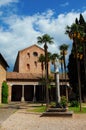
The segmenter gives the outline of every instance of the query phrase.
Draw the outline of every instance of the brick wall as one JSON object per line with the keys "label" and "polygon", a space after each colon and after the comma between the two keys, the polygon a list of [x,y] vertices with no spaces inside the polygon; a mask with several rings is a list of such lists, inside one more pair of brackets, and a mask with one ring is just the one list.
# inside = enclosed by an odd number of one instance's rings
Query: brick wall
{"label": "brick wall", "polygon": [[0,66],[0,104],[1,102],[1,89],[3,81],[6,81],[6,70],[3,63],[1,61]]}
{"label": "brick wall", "polygon": [[[44,50],[36,45],[34,45],[32,46],[27,48],[19,52],[18,55],[17,61],[14,68],[15,68],[16,68],[16,70],[18,70],[17,68],[16,67],[18,66],[17,63],[18,61],[19,65],[19,69],[19,73],[34,73],[41,74],[42,72],[41,65],[40,61],[39,63],[38,61],[40,54],[44,54]],[[50,72],[50,64],[49,66],[49,74]],[[44,72],[42,73],[45,73],[45,66],[44,68]]]}

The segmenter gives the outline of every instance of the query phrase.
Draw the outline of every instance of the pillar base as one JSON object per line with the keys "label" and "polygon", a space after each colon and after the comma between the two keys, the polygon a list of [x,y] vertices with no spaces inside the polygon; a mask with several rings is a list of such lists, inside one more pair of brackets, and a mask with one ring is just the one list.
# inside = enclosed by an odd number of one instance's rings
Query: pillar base
{"label": "pillar base", "polygon": [[36,97],[34,97],[33,100],[33,102],[36,102]]}
{"label": "pillar base", "polygon": [[25,102],[25,100],[23,96],[21,99],[21,102]]}

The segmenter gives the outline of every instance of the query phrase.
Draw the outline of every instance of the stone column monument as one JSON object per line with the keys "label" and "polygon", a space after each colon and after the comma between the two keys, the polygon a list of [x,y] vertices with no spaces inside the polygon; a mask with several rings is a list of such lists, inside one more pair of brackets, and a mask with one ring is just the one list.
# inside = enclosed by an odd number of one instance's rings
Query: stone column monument
{"label": "stone column monument", "polygon": [[59,61],[56,57],[55,62],[55,78],[56,90],[56,105],[59,104],[60,104],[60,91],[59,78]]}

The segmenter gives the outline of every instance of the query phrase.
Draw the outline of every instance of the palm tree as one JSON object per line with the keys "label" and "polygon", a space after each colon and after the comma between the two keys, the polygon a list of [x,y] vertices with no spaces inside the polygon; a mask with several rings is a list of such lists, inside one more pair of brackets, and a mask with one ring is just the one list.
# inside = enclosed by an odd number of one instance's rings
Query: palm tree
{"label": "palm tree", "polygon": [[44,44],[45,56],[45,71],[46,69],[45,73],[45,77],[46,81],[45,79],[46,85],[46,109],[48,109],[49,102],[49,98],[48,87],[48,50],[47,52],[48,48],[47,43],[52,44],[53,42],[53,37],[51,37],[47,34],[45,34],[42,36],[37,37],[37,43],[40,44]]}
{"label": "palm tree", "polygon": [[55,66],[55,62],[56,58],[59,58],[59,55],[57,53],[53,53],[55,54],[52,54],[50,60],[51,58],[51,61],[54,66],[54,72],[56,67]]}
{"label": "palm tree", "polygon": [[65,55],[67,55],[67,52],[69,45],[65,44],[63,44],[60,46],[59,47],[61,55],[63,57],[64,67],[66,73],[66,66]]}
{"label": "palm tree", "polygon": [[73,40],[73,44],[75,51],[74,52],[76,57],[77,69],[78,83],[79,89],[79,93],[80,107],[80,112],[82,110],[81,103],[82,102],[81,95],[81,85],[80,72],[80,67],[79,62],[80,62],[78,57],[77,56],[78,52],[79,54],[79,50],[78,49],[80,44],[78,43],[80,43],[81,35],[83,31],[81,30],[83,30],[82,26],[81,26],[78,24],[75,23],[73,24],[69,27],[68,25],[66,28],[66,34],[68,34],[69,38]]}
{"label": "palm tree", "polygon": [[[83,51],[84,63],[84,73],[85,73],[84,77],[85,77],[84,85],[86,88],[86,33],[85,31],[85,35],[82,42],[83,46]],[[85,26],[85,28],[86,28],[86,27]]]}
{"label": "palm tree", "polygon": [[81,39],[81,43],[83,47],[83,55],[84,67],[84,71],[85,75],[84,78],[85,76],[84,86],[86,86],[86,23],[82,15],[83,14],[80,14],[79,23],[82,27],[83,25],[83,30]]}
{"label": "palm tree", "polygon": [[[63,57],[60,53],[59,60],[59,61],[61,69],[61,75],[60,73],[62,81],[61,85],[63,86],[63,84],[64,80],[63,82],[64,74],[64,62]],[[64,93],[63,88],[61,92],[62,92],[62,95],[64,95]]]}
{"label": "palm tree", "polygon": [[[42,74],[42,85],[44,82],[45,77],[43,77],[44,74],[43,73],[44,69],[45,57],[42,53],[39,57],[38,61],[41,62],[41,66]],[[47,55],[48,57],[48,62],[47,67],[49,66],[51,58],[51,53],[49,51]],[[49,69],[51,68],[48,68],[47,71],[48,78],[49,84],[52,80],[52,78],[53,77],[49,76]],[[42,88],[43,88],[43,87],[42,86]]]}
{"label": "palm tree", "polygon": [[[65,77],[65,83],[66,81],[66,72],[67,74],[66,69],[66,64],[65,55],[67,55],[67,52],[69,45],[65,44],[63,44],[59,46],[60,52],[63,58],[64,65]],[[67,85],[66,87],[66,96],[68,102],[68,94]]]}
{"label": "palm tree", "polygon": [[64,56],[60,55],[59,60],[61,67],[62,78],[63,80],[63,66],[64,60],[63,62],[63,57]]}
{"label": "palm tree", "polygon": [[48,67],[47,71],[47,75],[49,76],[49,72],[50,68],[49,67],[50,66],[49,63],[50,65],[51,55],[52,55],[51,52],[48,52],[47,55],[47,69]]}
{"label": "palm tree", "polygon": [[42,79],[43,79],[43,75],[44,67],[45,57],[42,53],[39,57],[38,62],[42,63],[41,64],[42,75]]}
{"label": "palm tree", "polygon": [[[42,76],[42,95],[41,95],[43,100],[45,100],[45,97],[43,93],[45,92],[43,91],[45,91],[43,86],[45,85],[43,85],[44,81],[43,74],[44,76],[43,71],[44,73],[44,68],[45,56],[42,54],[41,54],[38,59],[38,62],[42,63],[41,64]],[[43,104],[42,103],[42,105],[43,105]]]}

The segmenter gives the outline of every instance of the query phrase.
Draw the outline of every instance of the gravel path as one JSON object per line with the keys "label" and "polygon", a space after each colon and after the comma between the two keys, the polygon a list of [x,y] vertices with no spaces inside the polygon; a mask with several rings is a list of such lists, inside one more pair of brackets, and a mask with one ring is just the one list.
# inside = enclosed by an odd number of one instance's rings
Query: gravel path
{"label": "gravel path", "polygon": [[74,117],[69,118],[65,117],[61,118],[63,117],[40,117],[40,114],[33,113],[29,113],[28,114],[27,109],[19,109],[18,111],[14,113],[6,120],[2,123],[2,128],[1,126],[0,130],[86,130],[86,114],[76,114],[72,116]]}

